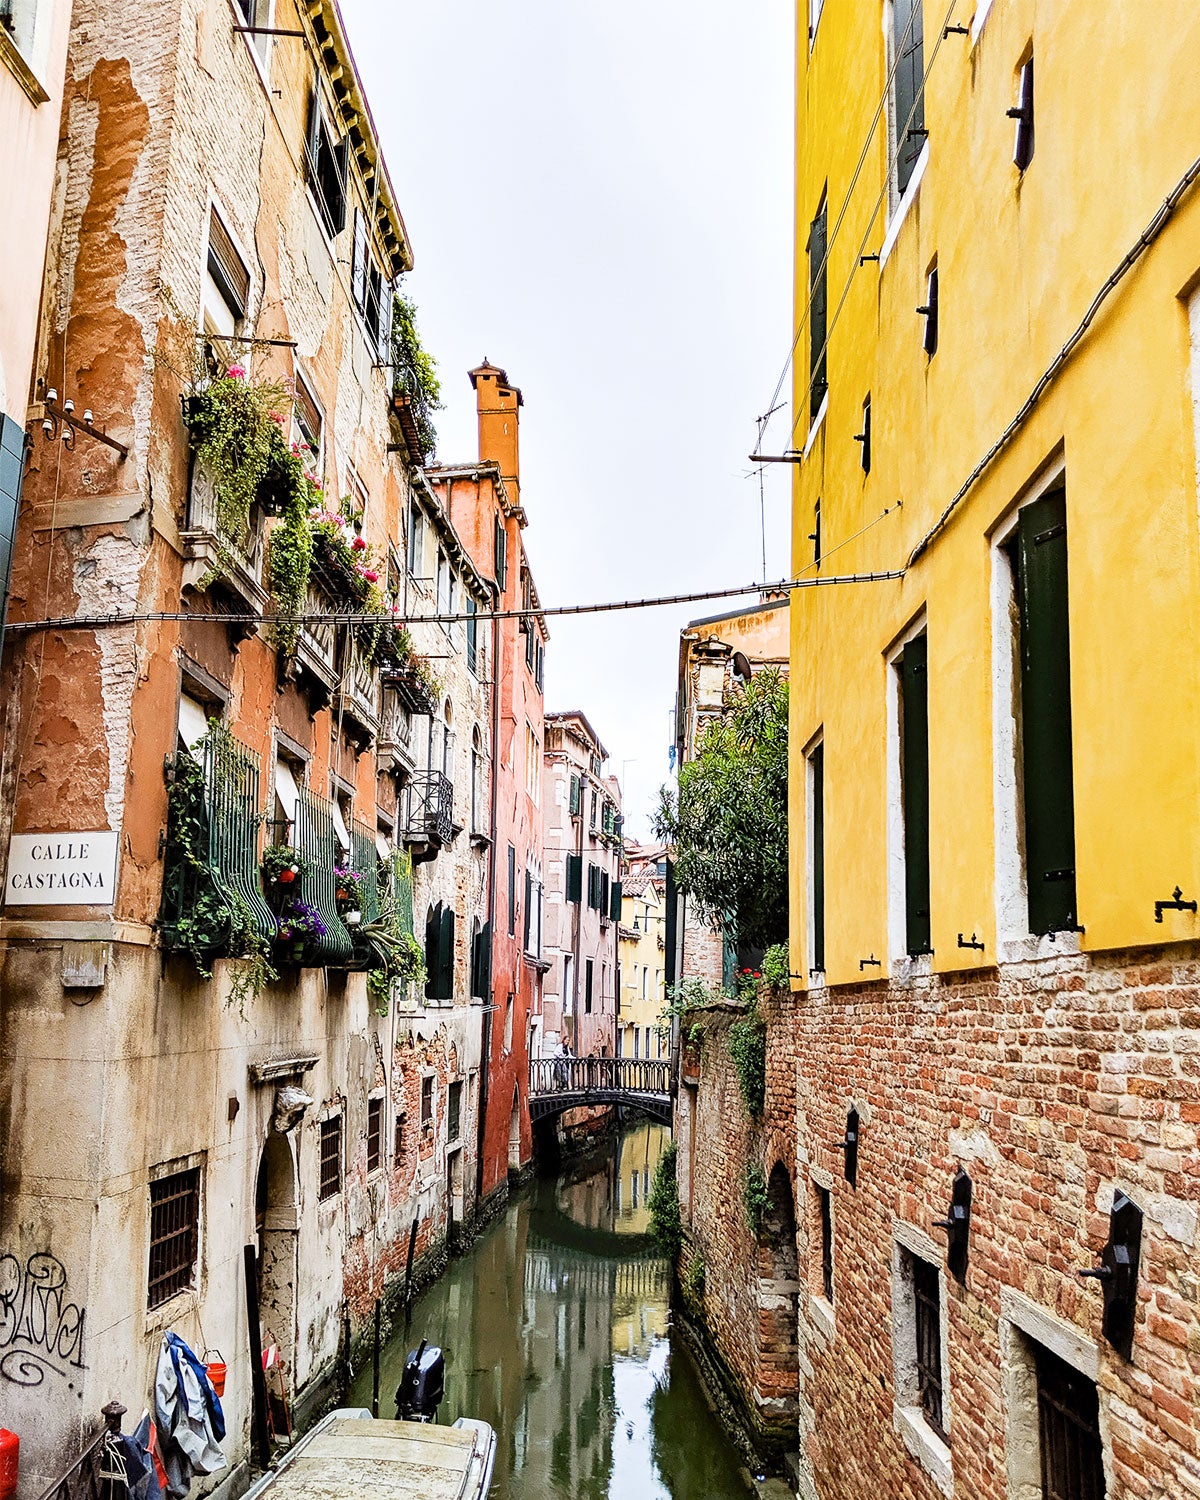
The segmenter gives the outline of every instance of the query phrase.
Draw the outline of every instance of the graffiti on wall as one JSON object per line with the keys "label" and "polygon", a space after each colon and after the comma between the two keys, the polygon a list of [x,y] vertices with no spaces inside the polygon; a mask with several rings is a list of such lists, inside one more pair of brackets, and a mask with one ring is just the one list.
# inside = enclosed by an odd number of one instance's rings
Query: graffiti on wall
{"label": "graffiti on wall", "polygon": [[25,1386],[40,1386],[49,1373],[65,1377],[70,1369],[85,1369],[83,1354],[85,1310],[69,1300],[67,1271],[57,1258],[44,1252],[31,1255],[23,1267],[15,1255],[0,1253],[0,1375],[9,1382]]}

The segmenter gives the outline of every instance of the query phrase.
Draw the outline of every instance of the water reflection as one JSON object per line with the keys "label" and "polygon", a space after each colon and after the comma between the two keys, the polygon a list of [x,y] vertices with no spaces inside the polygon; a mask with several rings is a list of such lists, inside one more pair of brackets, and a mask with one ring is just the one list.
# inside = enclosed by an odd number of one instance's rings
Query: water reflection
{"label": "water reflection", "polygon": [[[447,1394],[441,1420],[476,1414],[491,1422],[500,1437],[493,1497],[505,1500],[742,1500],[737,1463],[706,1405],[689,1359],[672,1341],[668,1318],[669,1268],[645,1236],[649,1224],[645,1202],[657,1159],[669,1137],[661,1125],[641,1123],[627,1132],[608,1162],[524,1193],[500,1222],[419,1301],[410,1337],[400,1336],[384,1353],[380,1415],[388,1415],[407,1349],[424,1337],[447,1351]],[[355,1383],[353,1400],[370,1404],[370,1368]]]}

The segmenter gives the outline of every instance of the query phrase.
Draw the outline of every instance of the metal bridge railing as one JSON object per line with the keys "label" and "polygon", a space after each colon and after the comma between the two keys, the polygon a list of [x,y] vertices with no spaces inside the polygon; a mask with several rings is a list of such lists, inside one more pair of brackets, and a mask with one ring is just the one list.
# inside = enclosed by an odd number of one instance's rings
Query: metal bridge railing
{"label": "metal bridge railing", "polygon": [[668,1060],[654,1060],[602,1057],[558,1057],[531,1061],[530,1066],[530,1096],[552,1096],[558,1094],[586,1094],[591,1093],[666,1096],[670,1091],[670,1064]]}

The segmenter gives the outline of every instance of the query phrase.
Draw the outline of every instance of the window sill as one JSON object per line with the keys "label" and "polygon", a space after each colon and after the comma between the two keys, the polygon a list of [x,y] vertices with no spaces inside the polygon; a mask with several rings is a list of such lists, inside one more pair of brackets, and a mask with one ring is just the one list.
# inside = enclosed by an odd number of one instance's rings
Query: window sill
{"label": "window sill", "polygon": [[904,953],[891,959],[889,965],[889,974],[892,982],[900,987],[908,987],[931,977],[933,953],[926,953],[914,955]]}
{"label": "window sill", "polygon": [[999,963],[1021,963],[1053,958],[1078,956],[1081,952],[1081,933],[1076,931],[1041,935],[1028,935],[1012,938],[1001,939],[997,946]]}
{"label": "window sill", "polygon": [[49,101],[49,95],[40,83],[15,43],[4,28],[0,26],[0,62],[7,67],[31,102],[36,107]]}
{"label": "window sill", "polygon": [[928,139],[926,139],[916,163],[910,180],[889,223],[880,252],[879,268],[881,273],[897,241],[902,226],[919,194],[919,190],[929,161],[930,147]]}
{"label": "window sill", "polygon": [[198,1288],[193,1285],[175,1294],[170,1298],[145,1314],[143,1329],[144,1335],[151,1335],[162,1331],[174,1325],[180,1325],[199,1308],[200,1294]]}
{"label": "window sill", "polygon": [[974,16],[971,24],[970,47],[974,50],[992,7],[993,0],[978,0]]}
{"label": "window sill", "polygon": [[816,437],[824,422],[828,409],[829,395],[827,389],[807,434],[802,454],[802,461],[807,459]]}
{"label": "window sill", "polygon": [[943,1493],[953,1497],[954,1485],[952,1461],[949,1447],[933,1430],[919,1407],[894,1405],[893,1410],[893,1426],[908,1450]]}

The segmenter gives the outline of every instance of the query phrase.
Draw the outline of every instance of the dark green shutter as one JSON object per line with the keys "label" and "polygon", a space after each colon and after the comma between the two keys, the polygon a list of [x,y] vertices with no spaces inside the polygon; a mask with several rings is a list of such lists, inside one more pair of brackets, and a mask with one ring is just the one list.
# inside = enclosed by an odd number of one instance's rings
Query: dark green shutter
{"label": "dark green shutter", "polygon": [[577,854],[568,854],[566,864],[566,899],[570,902],[579,903],[582,898],[582,857]]}
{"label": "dark green shutter", "polygon": [[495,572],[495,580],[501,592],[505,591],[507,584],[507,535],[504,521],[502,515],[496,514],[495,521],[494,554]]}
{"label": "dark green shutter", "polygon": [[354,230],[352,244],[352,269],[351,280],[353,301],[361,313],[366,307],[369,256],[367,219],[356,206],[354,212]]}
{"label": "dark green shutter", "polygon": [[481,977],[480,998],[486,1000],[490,999],[492,972],[492,924],[490,920],[483,927],[481,935],[481,958],[480,971]]}
{"label": "dark green shutter", "polygon": [[440,904],[431,908],[427,919],[425,935],[425,958],[427,974],[425,989],[425,998],[432,999],[437,998],[440,967],[441,909]]}
{"label": "dark green shutter", "polygon": [[581,805],[581,784],[579,776],[573,775],[570,778],[570,814],[574,816],[579,814]]}
{"label": "dark green shutter", "polygon": [[478,627],[477,612],[478,606],[475,598],[469,598],[466,605],[468,616],[466,624],[467,663],[469,671],[473,674],[477,672]]}
{"label": "dark green shutter", "polygon": [[1026,506],[1019,514],[1017,541],[1017,583],[1021,638],[1020,647],[1025,850],[1030,930],[1038,934],[1077,928],[1068,602],[1067,528],[1065,490],[1059,489]]}
{"label": "dark green shutter", "polygon": [[906,645],[901,660],[901,763],[904,830],[907,953],[913,955],[931,952],[929,820],[928,684],[927,661],[927,637],[923,634]]}
{"label": "dark green shutter", "polygon": [[924,103],[923,0],[893,0],[893,42],[895,63],[895,112],[893,127],[898,192],[905,192],[924,142]]}
{"label": "dark green shutter", "polygon": [[811,894],[813,933],[813,949],[810,959],[810,969],[823,972],[825,968],[825,868],[823,743],[813,750],[810,757],[812,802],[812,851]]}
{"label": "dark green shutter", "polygon": [[623,882],[616,881],[612,883],[611,896],[611,919],[618,922],[621,920],[622,910]]}
{"label": "dark green shutter", "polygon": [[511,844],[508,848],[508,929],[509,936],[515,936],[516,930],[516,850]]}
{"label": "dark green shutter", "polygon": [[438,997],[442,999],[454,999],[454,954],[455,914],[453,908],[447,907],[442,911],[439,953],[439,970]]}
{"label": "dark green shutter", "polygon": [[611,908],[611,892],[610,877],[607,871],[601,871],[598,907],[602,916],[608,918]]}
{"label": "dark green shutter", "polygon": [[827,203],[823,203],[817,216],[811,226],[808,249],[809,269],[810,399],[810,419],[814,421],[827,389],[827,359],[825,346],[827,335]]}
{"label": "dark green shutter", "polygon": [[533,880],[531,872],[527,869],[525,873],[524,888],[524,924],[523,941],[525,950],[529,952],[530,946],[532,909]]}

